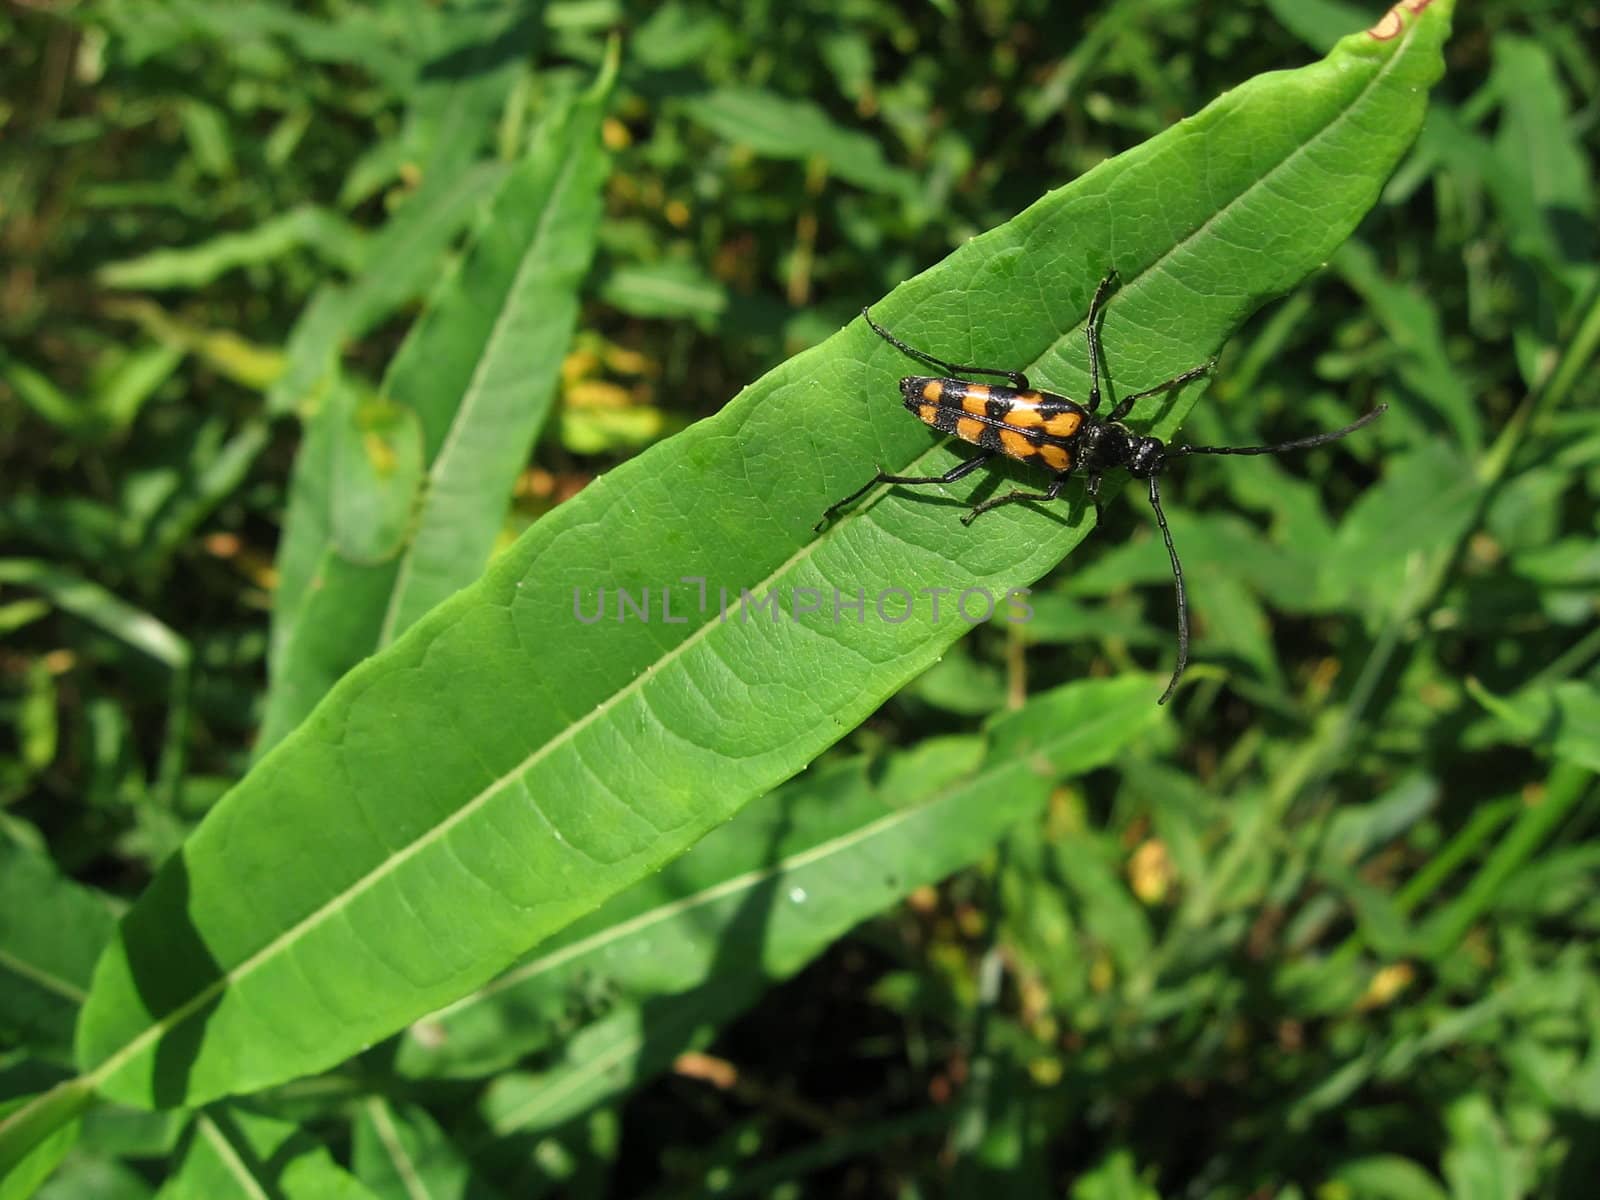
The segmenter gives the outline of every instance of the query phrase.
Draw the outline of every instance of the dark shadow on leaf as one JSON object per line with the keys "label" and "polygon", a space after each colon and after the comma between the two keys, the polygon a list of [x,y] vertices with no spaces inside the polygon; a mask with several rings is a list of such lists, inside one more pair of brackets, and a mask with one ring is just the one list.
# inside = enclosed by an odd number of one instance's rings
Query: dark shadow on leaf
{"label": "dark shadow on leaf", "polygon": [[190,1077],[209,1018],[221,1000],[223,972],[189,916],[189,886],[185,860],[180,852],[167,864],[140,902],[130,912],[120,932],[133,980],[145,1009],[154,1024],[178,1015],[173,1025],[162,1034],[156,1050],[152,1077],[155,1102],[163,1108],[182,1104],[188,1096]]}

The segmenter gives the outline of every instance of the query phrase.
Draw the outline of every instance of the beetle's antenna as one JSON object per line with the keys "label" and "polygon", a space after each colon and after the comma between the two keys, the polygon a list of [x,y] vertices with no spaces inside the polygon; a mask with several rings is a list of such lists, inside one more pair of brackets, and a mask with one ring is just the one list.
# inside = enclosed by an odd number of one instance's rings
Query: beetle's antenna
{"label": "beetle's antenna", "polygon": [[[1174,576],[1178,616],[1178,652],[1176,666],[1168,685],[1157,703],[1165,704],[1172,695],[1186,667],[1189,636],[1185,587],[1181,565],[1160,501],[1159,490],[1159,470],[1149,476],[1150,499],[1168,552]],[[1386,411],[1387,404],[1380,405],[1350,425],[1338,430],[1288,442],[1264,446],[1224,447],[1181,446],[1168,448],[1164,457],[1168,459],[1180,456],[1199,454],[1230,455],[1253,455],[1272,454],[1313,447],[1339,439],[1374,421]]]}
{"label": "beetle's antenna", "polygon": [[1313,447],[1342,438],[1375,420],[1387,410],[1387,403],[1379,406],[1350,425],[1338,430],[1288,442],[1264,446],[1230,447],[1181,446],[1167,448],[1166,458],[1199,454],[1224,455],[1253,455],[1272,454]]}
{"label": "beetle's antenna", "polygon": [[1177,609],[1178,651],[1175,668],[1168,685],[1157,703],[1164,705],[1172,695],[1186,668],[1189,638],[1186,597],[1182,568],[1160,501],[1159,488],[1159,473],[1153,473],[1149,479],[1149,495],[1169,556],[1175,581]]}

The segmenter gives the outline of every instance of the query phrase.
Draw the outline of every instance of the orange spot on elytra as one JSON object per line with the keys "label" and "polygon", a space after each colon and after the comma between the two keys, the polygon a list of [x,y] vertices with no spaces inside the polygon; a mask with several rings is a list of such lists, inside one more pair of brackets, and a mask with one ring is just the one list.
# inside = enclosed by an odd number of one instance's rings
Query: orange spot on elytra
{"label": "orange spot on elytra", "polygon": [[1046,432],[1057,437],[1069,437],[1076,433],[1081,423],[1081,415],[1074,412],[1062,412],[1049,419],[1044,426]]}
{"label": "orange spot on elytra", "polygon": [[1025,460],[1039,453],[1039,449],[1023,435],[1008,428],[1001,428],[999,435],[1003,452],[1012,457]]}
{"label": "orange spot on elytra", "polygon": [[962,406],[965,411],[971,414],[980,416],[987,413],[987,398],[969,392],[963,399]]}
{"label": "orange spot on elytra", "polygon": [[1065,448],[1046,443],[1039,448],[1039,453],[1045,463],[1052,471],[1059,472],[1067,470],[1071,465],[1072,460],[1070,454]]}
{"label": "orange spot on elytra", "polygon": [[942,397],[943,387],[940,380],[934,379],[923,384],[922,398],[932,404],[937,404]]}
{"label": "orange spot on elytra", "polygon": [[955,432],[959,438],[973,444],[979,444],[984,427],[983,423],[977,420],[968,418],[958,420]]}

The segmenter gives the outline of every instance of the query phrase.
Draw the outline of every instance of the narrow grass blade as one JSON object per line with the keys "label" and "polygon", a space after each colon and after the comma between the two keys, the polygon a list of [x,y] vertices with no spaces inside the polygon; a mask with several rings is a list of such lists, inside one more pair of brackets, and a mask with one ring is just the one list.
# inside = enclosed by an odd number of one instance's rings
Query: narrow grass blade
{"label": "narrow grass blade", "polygon": [[[346,670],[405,630],[429,608],[480,575],[502,525],[512,485],[550,411],[562,359],[577,319],[578,287],[592,257],[609,159],[598,135],[615,68],[614,61],[591,92],[551,114],[536,132],[527,156],[503,181],[460,269],[441,287],[396,356],[377,401],[357,402],[347,387],[336,390],[308,433],[296,471],[274,620],[271,692],[260,747],[267,750],[296,725]],[[360,412],[389,413],[387,427],[406,436],[385,439],[378,469],[364,469],[376,430],[358,425]]]}
{"label": "narrow grass blade", "polygon": [[400,565],[376,644],[385,646],[437,603],[479,577],[500,530],[513,483],[550,411],[560,370],[578,316],[578,289],[592,257],[602,211],[601,193],[610,165],[599,134],[617,67],[615,47],[602,76],[585,96],[555,112],[536,130],[527,156],[496,194],[488,219],[462,266],[401,349],[384,383],[385,398],[420,413],[431,463],[422,505]]}
{"label": "narrow grass blade", "polygon": [[315,206],[301,205],[244,232],[222,234],[191,246],[154,251],[135,258],[107,264],[97,273],[101,282],[111,288],[137,289],[199,288],[234,269],[271,262],[305,246],[316,250],[333,264],[354,272],[363,265],[366,234],[336,213]]}
{"label": "narrow grass blade", "polygon": [[13,584],[33,588],[47,595],[61,608],[95,625],[175,671],[187,670],[191,657],[191,648],[183,638],[156,618],[130,605],[98,584],[40,561],[24,559],[0,559],[0,584]]}

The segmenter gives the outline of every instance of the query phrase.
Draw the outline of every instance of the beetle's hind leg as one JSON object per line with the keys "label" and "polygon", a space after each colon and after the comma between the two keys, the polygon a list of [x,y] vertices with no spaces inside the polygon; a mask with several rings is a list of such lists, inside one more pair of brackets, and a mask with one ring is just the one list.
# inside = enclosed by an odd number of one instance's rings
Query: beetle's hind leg
{"label": "beetle's hind leg", "polygon": [[1031,492],[1016,490],[975,505],[968,513],[961,518],[962,523],[969,526],[979,516],[988,511],[1007,504],[1024,501],[1046,502],[1056,500],[1064,487],[1070,472],[1064,472],[1053,479],[1045,492]]}
{"label": "beetle's hind leg", "polygon": [[1096,527],[1100,529],[1104,524],[1103,506],[1100,496],[1100,492],[1103,475],[1097,472],[1088,478],[1086,486],[1086,493],[1093,505],[1096,515]]}
{"label": "beetle's hind leg", "polygon": [[994,456],[994,451],[983,450],[939,476],[902,476],[886,473],[881,470],[863,486],[828,508],[813,528],[813,532],[818,532],[831,521],[838,512],[851,504],[879,484],[915,486],[919,485],[946,484],[957,482],[989,461]]}

